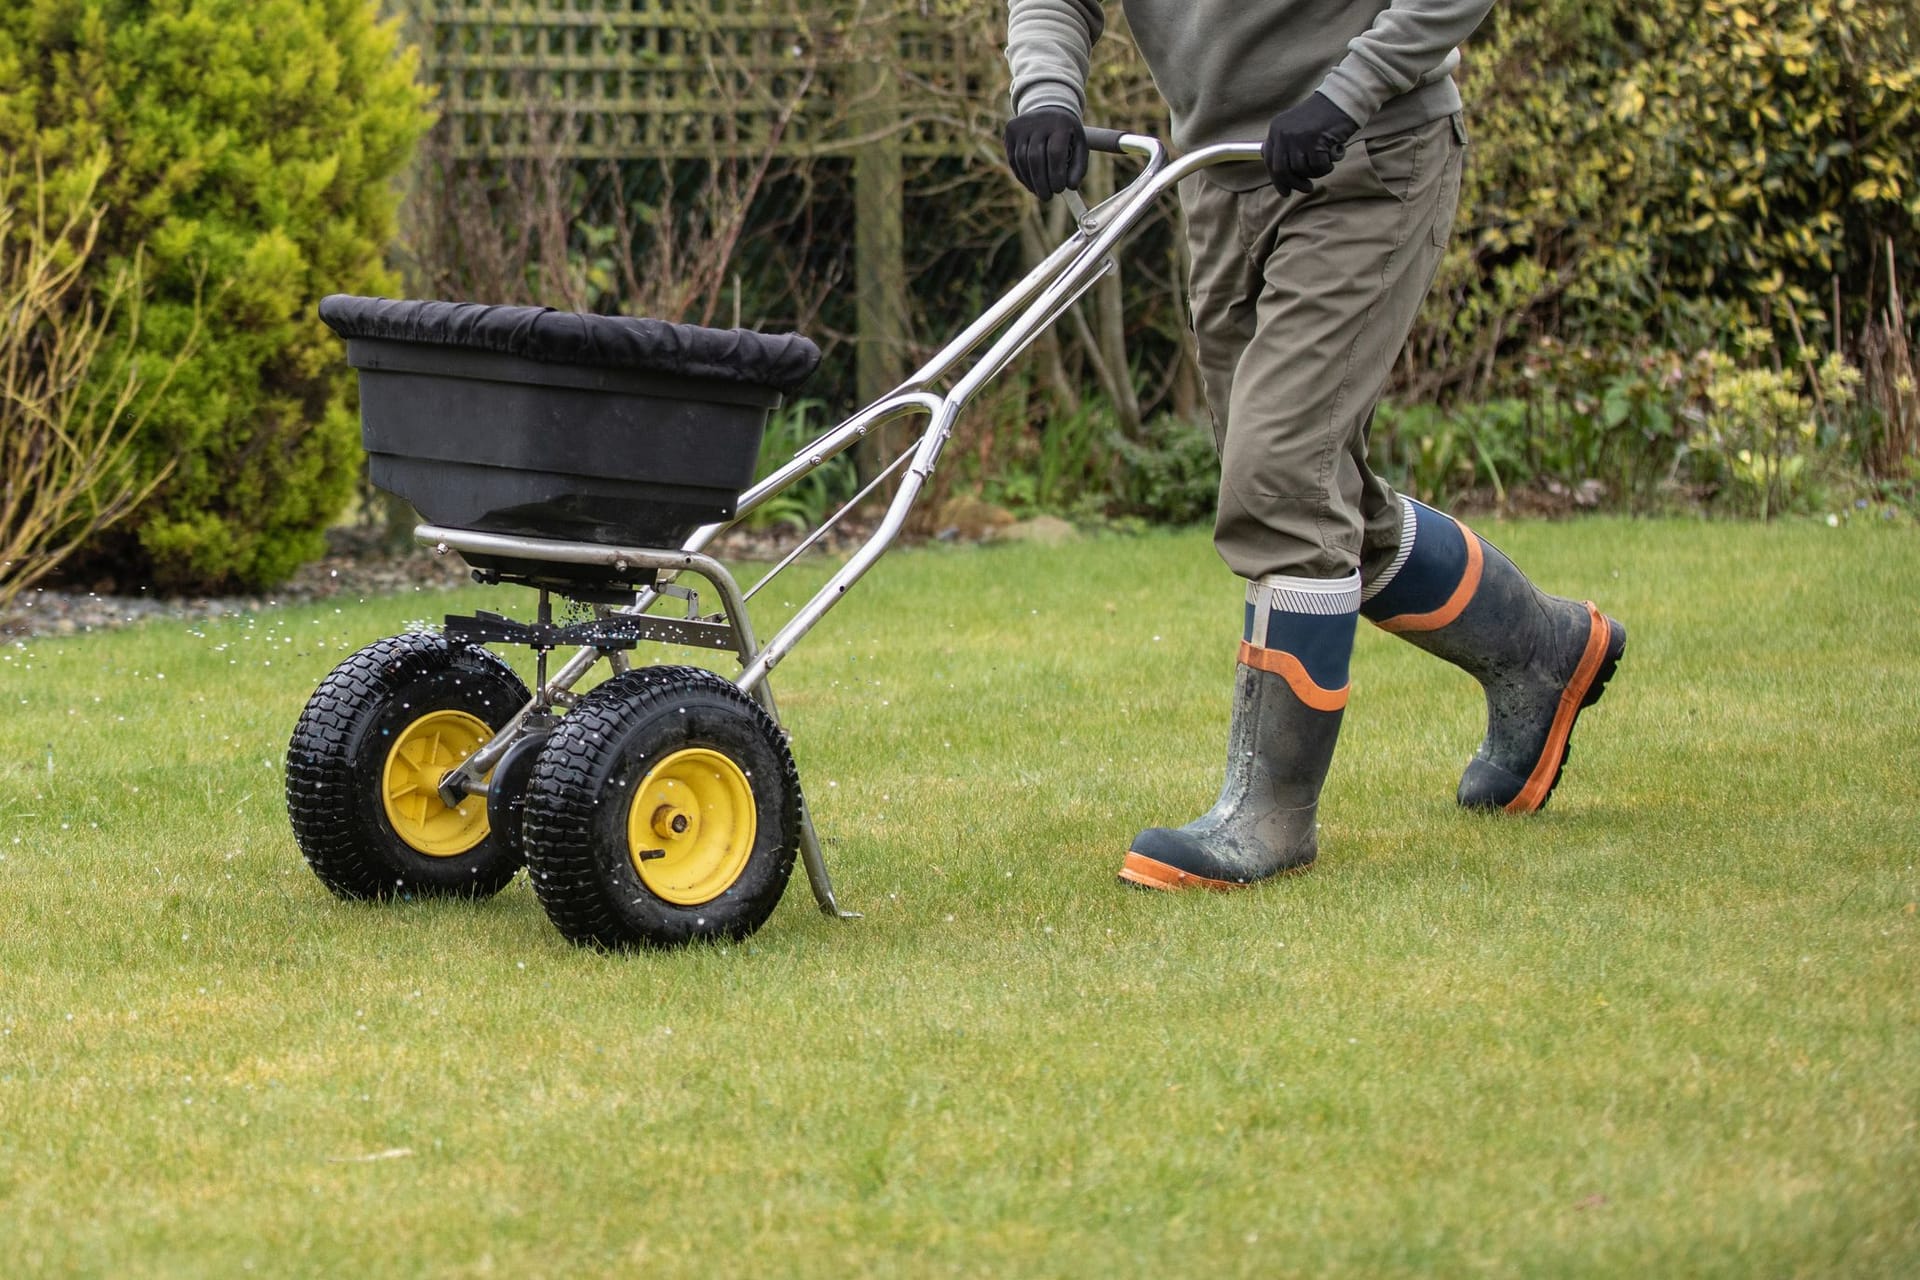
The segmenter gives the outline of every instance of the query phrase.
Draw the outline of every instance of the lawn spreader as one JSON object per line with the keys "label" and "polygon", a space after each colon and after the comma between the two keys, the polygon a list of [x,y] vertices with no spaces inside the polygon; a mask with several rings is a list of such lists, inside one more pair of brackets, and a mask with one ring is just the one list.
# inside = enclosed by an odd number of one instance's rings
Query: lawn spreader
{"label": "lawn spreader", "polygon": [[[525,865],[539,900],[561,933],[576,944],[618,948],[748,936],[773,912],[799,855],[821,910],[842,918],[771,690],[770,673],[895,541],[967,403],[1112,267],[1118,245],[1176,182],[1208,165],[1258,159],[1256,144],[1212,146],[1174,161],[1153,137],[1089,128],[1092,149],[1142,158],[1140,175],[1092,211],[1079,207],[1075,233],[900,386],[824,433],[757,485],[750,482],[768,412],[812,374],[821,354],[806,338],[512,307],[332,296],[320,305],[360,375],[363,436],[374,484],[409,500],[425,520],[415,535],[442,554],[459,553],[481,582],[522,584],[538,592],[533,622],[487,613],[447,617],[442,631],[382,638],[339,663],[311,696],[292,735],[285,772],[290,819],[300,851],[327,888],[346,899],[494,895]],[[750,591],[705,550],[726,529],[886,422],[923,416],[922,433],[840,509],[802,537]],[[749,620],[748,601],[887,483],[895,486],[875,529],[783,627],[763,641]],[[742,668],[731,680],[693,665],[634,665],[630,652],[645,642],[730,650]],[[532,690],[487,645],[529,645],[538,657]],[[583,694],[573,690],[603,660],[613,675]],[[556,623],[554,596],[591,615]],[[550,673],[550,653],[574,651]]]}

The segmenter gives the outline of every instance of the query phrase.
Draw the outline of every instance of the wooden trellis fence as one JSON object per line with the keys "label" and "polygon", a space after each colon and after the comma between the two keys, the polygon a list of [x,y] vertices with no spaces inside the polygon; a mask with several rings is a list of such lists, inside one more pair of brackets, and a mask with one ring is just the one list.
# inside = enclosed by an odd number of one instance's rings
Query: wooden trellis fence
{"label": "wooden trellis fence", "polygon": [[846,155],[854,163],[860,395],[872,399],[898,379],[907,337],[901,214],[903,160],[911,156],[951,155],[967,144],[967,115],[994,111],[1005,87],[998,61],[1005,6],[998,0],[645,0],[394,0],[411,39],[422,49],[424,74],[436,87],[450,142],[457,153],[505,158],[560,146],[575,159],[635,159]]}
{"label": "wooden trellis fence", "polygon": [[406,0],[406,17],[459,149],[507,156],[541,143],[526,136],[529,114],[564,113],[576,127],[569,149],[581,158],[679,157],[762,152],[777,129],[780,153],[807,156],[846,150],[858,144],[849,108],[872,96],[879,70],[889,86],[917,85],[925,101],[910,103],[896,95],[888,130],[905,154],[947,155],[959,144],[944,112],[928,106],[934,98],[990,95],[1000,87],[978,73],[997,66],[1001,5],[976,3],[964,17],[929,16],[910,0],[861,5],[805,0],[752,3],[747,0]]}

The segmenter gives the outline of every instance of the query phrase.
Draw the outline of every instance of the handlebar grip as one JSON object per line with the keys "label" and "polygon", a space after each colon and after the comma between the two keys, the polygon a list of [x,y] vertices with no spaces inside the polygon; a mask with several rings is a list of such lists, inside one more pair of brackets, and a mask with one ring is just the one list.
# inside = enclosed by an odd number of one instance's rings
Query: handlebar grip
{"label": "handlebar grip", "polygon": [[1084,131],[1086,143],[1090,151],[1119,155],[1125,153],[1120,140],[1125,136],[1125,131],[1113,129],[1094,127],[1086,127]]}

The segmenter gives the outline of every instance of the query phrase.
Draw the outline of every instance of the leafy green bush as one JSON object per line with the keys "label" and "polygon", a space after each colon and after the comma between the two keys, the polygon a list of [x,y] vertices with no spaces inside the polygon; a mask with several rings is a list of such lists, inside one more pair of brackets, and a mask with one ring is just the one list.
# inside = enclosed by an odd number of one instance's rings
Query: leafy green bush
{"label": "leafy green bush", "polygon": [[1632,356],[1544,345],[1526,359],[1528,396],[1450,405],[1382,403],[1375,417],[1372,464],[1411,495],[1444,507],[1471,500],[1508,503],[1511,488],[1558,496],[1583,506],[1607,505],[1639,512],[1686,506],[1766,519],[1787,511],[1810,511],[1831,498],[1854,496],[1865,482],[1855,454],[1873,426],[1859,393],[1864,375],[1839,354],[1801,350],[1789,365],[1774,363],[1770,334],[1758,328],[1744,332],[1741,358],[1710,350],[1688,358],[1656,350]]}
{"label": "leafy green bush", "polygon": [[1116,432],[1109,436],[1108,444],[1120,461],[1117,502],[1118,512],[1158,524],[1187,525],[1212,519],[1219,485],[1219,461],[1210,425],[1169,413],[1155,416],[1144,422],[1139,440],[1129,439]]}
{"label": "leafy green bush", "polygon": [[1506,500],[1507,485],[1514,481],[1527,434],[1528,404],[1518,399],[1501,399],[1482,403],[1443,407],[1430,403],[1382,402],[1376,409],[1371,432],[1370,465],[1402,492],[1443,509],[1458,505],[1466,497],[1491,488],[1497,502]]}
{"label": "leafy green bush", "polygon": [[1710,376],[1691,447],[1698,469],[1741,511],[1767,519],[1786,511],[1805,509],[1823,470],[1830,470],[1840,439],[1835,420],[1854,403],[1862,375],[1837,354],[1830,354],[1803,374],[1765,366],[1744,366],[1717,352],[1709,362]]}
{"label": "leafy green bush", "polygon": [[1920,42],[1912,0],[1518,0],[1496,7],[1468,47],[1464,85],[1475,146],[1463,191],[1460,233],[1414,340],[1412,399],[1446,390],[1475,399],[1511,389],[1515,354],[1543,335],[1571,345],[1728,349],[1746,326],[1763,325],[1789,350],[1818,328],[1836,334],[1858,325],[1872,304],[1881,250],[1890,241],[1903,262],[1920,255],[1920,185],[1911,142],[1920,117]]}
{"label": "leafy green bush", "polygon": [[1597,482],[1598,496],[1627,509],[1644,511],[1666,506],[1681,496],[1679,474],[1688,439],[1687,409],[1701,398],[1707,370],[1704,358],[1646,346],[1572,347],[1546,339],[1527,352],[1519,365],[1528,410],[1527,433],[1514,473],[1538,481],[1557,482],[1570,489]]}
{"label": "leafy green bush", "polygon": [[1092,395],[1030,424],[1026,421],[1029,384],[1020,377],[1007,377],[992,395],[970,409],[955,440],[953,473],[986,502],[1020,516],[1050,514],[1082,521],[1099,521],[1113,504],[1118,416],[1110,402]]}
{"label": "leafy green bush", "polygon": [[358,454],[350,382],[338,346],[313,314],[324,292],[391,290],[381,258],[394,229],[395,179],[429,120],[424,95],[371,0],[20,0],[0,9],[0,152],[38,154],[71,185],[81,183],[85,160],[104,150],[112,159],[97,197],[108,209],[88,280],[101,296],[144,242],[150,299],[137,332],[122,324],[114,341],[144,357],[165,358],[182,347],[203,313],[199,339],[165,395],[147,407],[137,453],[147,476],[174,467],[123,536],[93,545],[90,568],[181,587],[266,586],[321,550],[321,531],[339,512],[351,489]]}

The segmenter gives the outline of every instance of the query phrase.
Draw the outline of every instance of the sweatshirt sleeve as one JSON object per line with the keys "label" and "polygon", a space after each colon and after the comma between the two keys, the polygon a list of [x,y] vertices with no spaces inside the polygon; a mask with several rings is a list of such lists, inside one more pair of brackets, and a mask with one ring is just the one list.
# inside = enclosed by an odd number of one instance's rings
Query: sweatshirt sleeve
{"label": "sweatshirt sleeve", "polygon": [[1012,75],[1012,101],[1015,114],[1045,106],[1065,107],[1078,115],[1084,114],[1085,89],[1090,67],[1092,46],[1104,30],[1105,18],[1100,0],[1010,0],[1006,56]]}
{"label": "sweatshirt sleeve", "polygon": [[1387,100],[1411,90],[1428,73],[1437,68],[1478,25],[1490,8],[1493,0],[1392,0],[1369,29],[1348,43],[1348,54],[1328,75],[1318,90],[1357,123],[1364,125]]}

